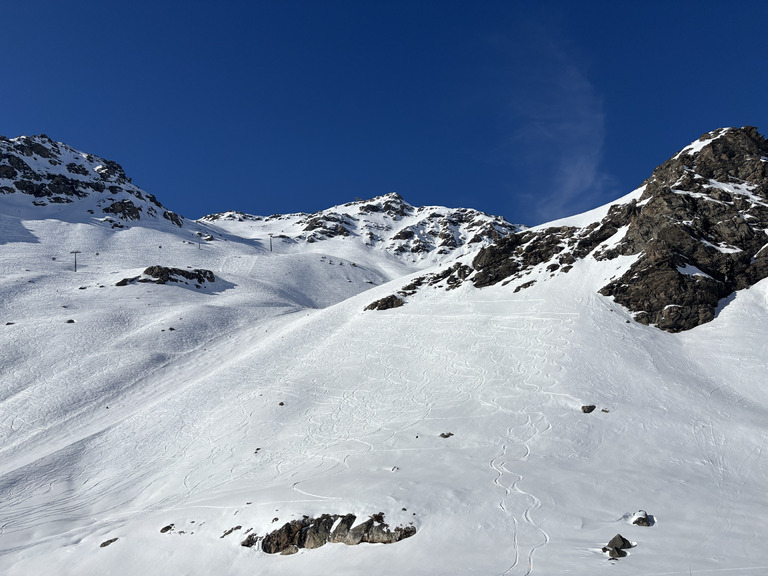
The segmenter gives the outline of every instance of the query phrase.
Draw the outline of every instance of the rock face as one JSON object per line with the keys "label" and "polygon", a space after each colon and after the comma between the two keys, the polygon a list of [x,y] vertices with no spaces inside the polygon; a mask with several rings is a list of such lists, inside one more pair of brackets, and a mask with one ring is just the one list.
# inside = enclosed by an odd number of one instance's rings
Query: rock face
{"label": "rock face", "polygon": [[645,190],[639,202],[630,208],[627,220],[629,227],[624,239],[604,257],[632,254],[643,254],[624,275],[600,290],[635,313],[636,320],[673,332],[689,329],[713,319],[718,302],[735,291],[745,288],[768,276],[768,143],[753,127],[739,129],[723,129],[704,135],[700,140],[657,168],[645,184]]}
{"label": "rock face", "polygon": [[98,212],[116,217],[118,222],[106,217],[102,218],[116,228],[125,227],[120,222],[137,221],[143,218],[162,218],[182,227],[183,219],[178,215],[168,210],[151,194],[145,192],[133,184],[118,163],[78,151],[62,143],[56,142],[44,135],[36,136],[23,136],[11,139],[0,136],[0,194],[22,194],[30,197],[32,204],[40,207],[55,204],[72,204],[90,199],[95,202],[86,202],[90,213],[96,216]]}
{"label": "rock face", "polygon": [[266,535],[262,541],[262,551],[271,554],[291,554],[303,548],[309,549],[318,548],[329,542],[356,545],[363,542],[374,543],[393,543],[414,535],[417,530],[412,526],[399,526],[391,530],[383,520],[383,514],[375,515],[359,525],[355,526],[356,517],[350,513],[344,516],[324,514],[316,518],[303,517],[302,519],[288,522],[278,529]]}
{"label": "rock face", "polygon": [[[641,196],[627,203],[612,205],[604,219],[584,227],[554,227],[541,230],[526,230],[510,235],[479,251],[472,263],[474,273],[469,277],[477,288],[520,279],[537,266],[545,266],[550,273],[566,273],[577,260],[588,257],[602,261],[630,255],[636,259],[629,270],[603,287],[600,291],[631,311],[638,322],[672,332],[687,330],[713,319],[719,302],[736,291],[750,286],[768,276],[768,143],[753,127],[720,129],[706,134],[656,169],[643,186]],[[602,244],[621,230],[624,234],[611,246]]]}

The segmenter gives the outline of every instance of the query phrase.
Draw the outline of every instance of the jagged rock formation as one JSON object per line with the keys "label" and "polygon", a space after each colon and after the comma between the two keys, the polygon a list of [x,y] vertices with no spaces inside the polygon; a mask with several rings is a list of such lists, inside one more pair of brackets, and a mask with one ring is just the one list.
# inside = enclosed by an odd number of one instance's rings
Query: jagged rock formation
{"label": "jagged rock formation", "polygon": [[627,233],[615,248],[605,254],[606,259],[622,254],[643,254],[626,273],[600,290],[635,313],[636,320],[673,332],[688,329],[713,319],[719,300],[768,276],[768,142],[752,127],[740,129],[722,129],[708,134],[657,168],[645,184],[645,190],[639,201],[628,207],[626,218]]}
{"label": "jagged rock formation", "polygon": [[362,240],[367,246],[384,250],[397,257],[411,261],[436,258],[446,259],[473,251],[507,236],[521,228],[501,218],[466,208],[452,209],[441,207],[415,207],[405,202],[399,194],[392,193],[367,200],[353,202],[311,214],[303,213],[263,217],[248,215],[241,212],[227,212],[205,216],[201,221],[224,227],[229,223],[246,222],[264,230],[261,234],[268,234],[290,243],[318,243],[337,238],[356,238]]}
{"label": "jagged rock formation", "polygon": [[[383,513],[372,515],[368,520],[355,526],[356,516],[350,513],[344,516],[324,514],[316,518],[303,517],[302,519],[288,522],[278,529],[266,535],[262,540],[262,550],[267,553],[292,554],[302,548],[311,549],[320,547],[329,542],[356,545],[364,542],[371,543],[393,543],[412,536],[417,532],[414,526],[399,526],[391,530],[384,521]],[[250,548],[257,540],[252,539],[243,541],[242,545]]]}
{"label": "jagged rock formation", "polygon": [[90,214],[97,215],[97,210],[104,214],[114,216],[117,220],[106,216],[101,218],[115,228],[123,228],[127,222],[139,220],[143,217],[162,218],[180,227],[184,220],[177,214],[168,210],[151,194],[145,192],[133,184],[120,165],[115,162],[75,150],[65,144],[56,142],[44,135],[36,136],[23,136],[11,139],[0,135],[0,194],[28,194],[33,205],[40,206],[70,204],[90,198],[96,199],[95,205],[87,209]]}
{"label": "jagged rock formation", "polygon": [[[553,274],[567,273],[576,261],[589,257],[598,260],[610,260],[622,256],[634,256],[634,262],[626,273],[609,281],[600,291],[631,311],[638,322],[672,332],[690,329],[713,319],[720,301],[738,290],[746,288],[768,276],[768,142],[753,127],[720,129],[706,134],[656,169],[633,200],[611,206],[602,220],[584,227],[566,226],[520,231],[497,240],[477,253],[469,273],[462,267],[443,271],[444,287],[456,287],[467,277],[478,288],[521,280],[538,266]],[[535,280],[517,284],[516,291],[530,286]],[[409,289],[405,286],[399,294],[407,295]],[[611,238],[613,245],[603,244]]]}

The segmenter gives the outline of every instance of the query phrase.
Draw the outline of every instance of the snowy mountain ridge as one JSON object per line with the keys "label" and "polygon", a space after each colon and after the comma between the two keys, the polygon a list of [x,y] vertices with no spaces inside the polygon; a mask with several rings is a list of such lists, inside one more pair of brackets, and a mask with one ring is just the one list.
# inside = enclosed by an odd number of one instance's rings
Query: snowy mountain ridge
{"label": "snowy mountain ridge", "polygon": [[[59,144],[56,157],[44,157],[54,146],[43,139],[4,141],[0,203],[0,572],[13,576],[41,573],[134,575],[139,572],[290,575],[319,570],[341,575],[384,574],[631,575],[763,576],[768,567],[763,537],[768,531],[768,508],[763,481],[768,473],[768,396],[765,345],[768,337],[768,283],[764,275],[766,141],[752,128],[715,130],[657,169],[641,187],[609,206],[531,229],[507,229],[504,223],[471,211],[410,207],[394,194],[310,214],[263,218],[230,213],[175,225],[153,202],[130,192],[115,169],[106,179],[122,191],[97,191],[81,182],[101,182],[96,156],[70,196],[60,192],[54,170],[79,161]],[[124,199],[141,208],[139,220],[103,210]],[[404,305],[368,307],[396,296]],[[441,244],[453,234],[457,247]]]}
{"label": "snowy mountain ridge", "polygon": [[183,219],[177,214],[166,209],[154,195],[145,192],[133,184],[119,164],[87,153],[80,152],[63,143],[57,143],[45,135],[35,136],[22,136],[10,139],[0,136],[0,193],[13,196],[18,202],[17,212],[27,214],[31,205],[37,208],[35,214],[49,216],[72,213],[72,209],[64,210],[65,205],[73,204],[77,207],[75,214],[86,212],[98,220],[119,228],[124,226],[126,221],[137,221],[143,217],[153,219],[163,218],[179,227],[183,226]]}
{"label": "snowy mountain ridge", "polygon": [[432,265],[475,251],[522,228],[500,217],[465,208],[453,209],[431,206],[415,207],[409,204],[396,192],[368,200],[352,202],[311,214],[304,213],[261,217],[232,211],[203,217],[201,221],[224,229],[233,234],[245,237],[257,236],[262,237],[271,236],[283,245],[303,246],[303,250],[327,250],[326,246],[311,248],[305,244],[326,243],[332,239],[358,239],[366,246],[384,251],[417,267]]}

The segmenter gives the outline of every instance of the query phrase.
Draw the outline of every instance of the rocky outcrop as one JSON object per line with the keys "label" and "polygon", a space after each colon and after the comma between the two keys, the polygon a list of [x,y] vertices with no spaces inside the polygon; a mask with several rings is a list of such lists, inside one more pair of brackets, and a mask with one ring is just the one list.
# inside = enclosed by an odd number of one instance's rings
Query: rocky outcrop
{"label": "rocky outcrop", "polygon": [[399,307],[403,306],[404,301],[399,296],[391,295],[375,301],[370,304],[363,309],[367,311],[370,310],[385,310]]}
{"label": "rocky outcrop", "polygon": [[380,513],[355,526],[356,516],[349,514],[344,516],[324,514],[316,518],[305,517],[288,522],[278,529],[266,535],[262,540],[262,551],[271,554],[291,554],[301,549],[319,548],[327,543],[343,543],[349,545],[356,545],[364,542],[371,543],[394,543],[416,534],[416,528],[412,526],[399,526],[392,529],[384,522],[383,515]]}
{"label": "rocky outcrop", "polygon": [[768,276],[768,143],[754,128],[725,129],[706,134],[697,142],[657,168],[645,184],[645,191],[637,203],[622,242],[603,256],[642,254],[628,271],[600,291],[634,312],[637,321],[673,332],[689,329],[714,319],[719,300]]}
{"label": "rocky outcrop", "polygon": [[[470,278],[477,288],[520,279],[539,265],[551,274],[567,272],[577,260],[589,257],[606,261],[621,256],[632,256],[636,259],[627,272],[609,282],[599,291],[633,312],[635,320],[671,332],[687,330],[713,319],[720,301],[737,290],[746,288],[768,276],[768,142],[752,127],[738,129],[728,128],[708,133],[657,168],[643,186],[641,196],[627,203],[612,205],[603,219],[583,228],[565,227],[521,231],[506,237],[479,251],[472,263],[473,273]],[[621,231],[623,235],[610,246],[603,244]]]}
{"label": "rocky outcrop", "polygon": [[169,282],[189,284],[191,281],[195,287],[199,288],[207,282],[212,283],[216,281],[216,277],[212,271],[204,269],[189,269],[171,268],[157,265],[153,265],[144,270],[143,275],[134,277],[125,278],[116,283],[116,286],[124,286],[134,283],[146,283],[165,284]]}

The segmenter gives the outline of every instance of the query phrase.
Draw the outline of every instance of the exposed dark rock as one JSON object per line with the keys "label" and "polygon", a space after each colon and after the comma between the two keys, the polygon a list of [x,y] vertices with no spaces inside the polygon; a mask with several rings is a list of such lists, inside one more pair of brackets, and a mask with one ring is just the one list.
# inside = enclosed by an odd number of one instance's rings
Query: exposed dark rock
{"label": "exposed dark rock", "polygon": [[173,524],[169,524],[162,528],[161,528],[160,532],[162,533],[166,533],[173,530],[175,525]]}
{"label": "exposed dark rock", "polygon": [[643,509],[634,514],[634,518],[632,524],[644,527],[648,527],[652,526],[654,522],[653,517],[647,514]]}
{"label": "exposed dark rock", "polygon": [[453,436],[454,434],[451,432],[444,433],[446,432],[440,434],[441,439],[442,438],[449,438]]}
{"label": "exposed dark rock", "polygon": [[583,413],[589,413],[593,412],[596,408],[596,406],[594,405],[582,405],[581,409]]}
{"label": "exposed dark rock", "polygon": [[291,554],[303,548],[310,549],[320,547],[329,542],[356,545],[362,543],[393,543],[412,536],[417,532],[414,526],[399,526],[392,531],[384,521],[384,513],[378,513],[359,525],[353,527],[356,517],[351,514],[343,516],[325,514],[317,518],[306,517],[288,522],[278,529],[265,536],[262,541],[262,550],[267,553]]}
{"label": "exposed dark rock", "polygon": [[347,538],[350,530],[356,520],[356,516],[352,514],[347,514],[340,519],[338,524],[329,537],[329,542],[336,543],[344,542]]}
{"label": "exposed dark rock", "polygon": [[[646,182],[640,199],[612,206],[603,220],[583,228],[563,227],[535,231],[523,230],[503,238],[479,251],[472,263],[474,274],[470,277],[476,287],[490,286],[506,279],[517,279],[540,264],[553,274],[567,272],[577,260],[589,257],[602,260],[634,255],[637,259],[627,272],[599,290],[634,313],[636,321],[672,332],[690,329],[713,319],[720,301],[735,291],[748,287],[768,276],[768,156],[768,142],[752,127],[737,129],[722,129],[703,135],[701,150],[687,148],[657,168]],[[603,244],[620,231],[625,230],[624,236],[614,245]]]}
{"label": "exposed dark rock", "polygon": [[102,548],[106,547],[110,545],[118,540],[118,538],[112,538],[101,543],[100,546]]}
{"label": "exposed dark rock", "polygon": [[632,543],[619,534],[618,534],[610,540],[606,546],[602,548],[602,551],[608,553],[609,557],[615,559],[625,557],[628,555],[624,550],[628,549],[633,547]]}
{"label": "exposed dark rock", "polygon": [[272,554],[281,552],[292,545],[298,545],[303,530],[309,526],[309,519],[304,518],[300,520],[295,520],[288,522],[278,529],[266,535],[262,541],[262,551]]}
{"label": "exposed dark rock", "polygon": [[134,277],[126,278],[122,279],[115,284],[115,286],[125,286],[138,280],[139,280],[140,276],[138,276]]}
{"label": "exposed dark rock", "polygon": [[242,525],[238,525],[225,531],[220,538],[223,538],[229,535],[235,531],[238,530],[242,529]]}
{"label": "exposed dark rock", "polygon": [[309,549],[321,547],[330,540],[331,534],[331,530],[338,516],[325,514],[318,518],[314,519],[305,532],[303,538],[303,547]]}
{"label": "exposed dark rock", "polygon": [[139,220],[141,217],[141,209],[135,205],[131,200],[121,200],[113,203],[109,206],[103,208],[103,212],[107,213],[114,214],[124,219],[133,220]]}
{"label": "exposed dark rock", "polygon": [[163,284],[169,282],[180,282],[179,277],[200,283],[209,282],[213,282],[217,279],[212,271],[204,269],[196,269],[188,270],[176,268],[170,268],[156,265],[151,266],[144,270],[144,274],[156,279],[156,283]]}
{"label": "exposed dark rock", "polygon": [[250,548],[254,546],[263,539],[254,533],[247,535],[247,537],[241,542],[241,546]]}
{"label": "exposed dark rock", "polygon": [[399,297],[395,295],[391,295],[376,301],[366,306],[364,310],[385,310],[400,307],[404,304],[404,301]]}
{"label": "exposed dark rock", "polygon": [[[133,185],[121,166],[115,162],[80,153],[63,144],[59,144],[42,135],[0,140],[0,179],[9,179],[11,186],[0,186],[0,191],[7,193],[20,192],[34,197],[33,205],[42,206],[48,205],[41,199],[48,199],[53,204],[68,204],[96,193],[110,192],[112,198],[99,200],[99,205],[104,206],[106,201],[111,202],[102,210],[128,220],[138,220],[144,215],[156,216],[153,206],[163,208],[153,195],[144,193],[137,187]],[[182,218],[170,212],[166,217],[181,227]],[[61,169],[52,170],[52,166],[64,166],[67,173],[61,173]]]}

